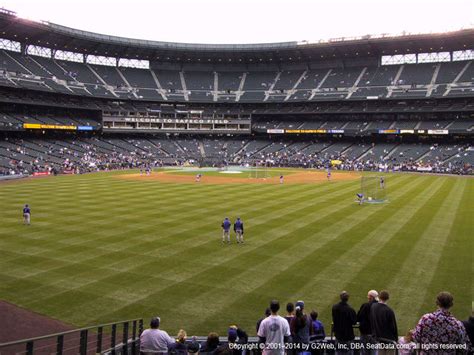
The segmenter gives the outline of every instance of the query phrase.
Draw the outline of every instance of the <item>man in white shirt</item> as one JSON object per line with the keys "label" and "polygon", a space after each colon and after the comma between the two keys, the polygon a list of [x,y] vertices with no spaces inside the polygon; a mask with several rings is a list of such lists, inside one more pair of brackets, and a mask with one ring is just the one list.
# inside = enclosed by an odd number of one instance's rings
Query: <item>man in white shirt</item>
{"label": "man in white shirt", "polygon": [[291,334],[288,322],[286,319],[278,315],[278,311],[280,307],[278,300],[273,300],[270,304],[271,315],[263,320],[260,325],[257,336],[258,335],[261,343],[265,343],[265,347],[263,351],[263,355],[280,355],[285,354],[285,343]]}
{"label": "man in white shirt", "polygon": [[160,325],[160,317],[155,317],[151,319],[150,328],[143,331],[140,337],[140,352],[147,354],[167,354],[169,346],[175,343],[175,340],[169,336],[167,332],[162,330],[158,329]]}

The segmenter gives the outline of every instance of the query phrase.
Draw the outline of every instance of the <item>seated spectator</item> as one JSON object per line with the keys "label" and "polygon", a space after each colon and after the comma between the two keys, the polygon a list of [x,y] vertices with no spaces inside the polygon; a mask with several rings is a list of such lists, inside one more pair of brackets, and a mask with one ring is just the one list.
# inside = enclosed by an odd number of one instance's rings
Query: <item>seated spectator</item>
{"label": "seated spectator", "polygon": [[206,341],[201,347],[201,353],[213,353],[219,347],[220,343],[218,334],[214,332],[210,332],[208,336]]}
{"label": "seated spectator", "polygon": [[184,355],[186,355],[188,351],[187,352],[186,340],[187,334],[185,333],[187,332],[182,329],[180,329],[178,333],[176,341],[174,344],[170,345],[168,350],[169,354]]}
{"label": "seated spectator", "polygon": [[228,354],[239,355],[243,354],[243,349],[238,345],[246,344],[248,341],[248,336],[246,332],[235,325],[231,325],[228,330],[228,343],[220,347],[216,350],[215,354]]}
{"label": "seated spectator", "polygon": [[[453,296],[448,292],[440,292],[437,296],[436,302],[438,309],[434,312],[423,315],[416,327],[413,336],[416,342],[420,343],[421,346],[426,345],[434,346],[442,344],[454,344],[463,345],[468,343],[468,339],[464,325],[451,314],[449,310],[453,305]],[[456,353],[456,351],[443,353],[446,354]]]}
{"label": "seated spectator", "polygon": [[326,336],[324,327],[321,321],[318,320],[318,314],[319,313],[314,310],[310,313],[311,321],[311,329],[310,327],[311,340],[320,340],[325,338]]}
{"label": "seated spectator", "polygon": [[199,342],[193,336],[193,340],[189,343],[187,345],[187,350],[188,354],[198,354],[200,350],[201,347]]}
{"label": "seated spectator", "polygon": [[401,355],[411,355],[416,353],[416,344],[413,337],[414,330],[409,330],[406,335],[399,338],[398,343],[399,347],[398,348],[398,353]]}
{"label": "seated spectator", "polygon": [[144,354],[148,354],[159,353],[168,354],[168,347],[174,344],[175,340],[169,336],[167,332],[159,329],[160,323],[160,317],[155,317],[151,319],[150,328],[143,331],[140,337],[140,352]]}

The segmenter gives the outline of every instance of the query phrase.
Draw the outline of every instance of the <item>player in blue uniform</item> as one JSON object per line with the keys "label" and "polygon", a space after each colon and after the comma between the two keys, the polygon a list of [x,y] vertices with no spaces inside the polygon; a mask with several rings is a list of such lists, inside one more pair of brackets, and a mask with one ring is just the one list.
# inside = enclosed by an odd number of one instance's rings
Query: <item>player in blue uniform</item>
{"label": "player in blue uniform", "polygon": [[331,177],[331,173],[330,169],[328,169],[327,174],[327,180],[330,181]]}
{"label": "player in blue uniform", "polygon": [[362,193],[358,193],[357,196],[359,203],[360,206],[362,204],[364,199],[364,195]]}
{"label": "player in blue uniform", "polygon": [[234,224],[234,231],[236,234],[237,243],[244,243],[243,237],[244,231],[244,225],[240,217],[237,217],[237,218]]}
{"label": "player in blue uniform", "polygon": [[384,177],[380,177],[380,188],[383,189],[385,188],[385,182]]}
{"label": "player in blue uniform", "polygon": [[225,242],[230,243],[230,229],[232,225],[231,221],[226,217],[222,223],[221,226],[223,230],[223,234],[222,241],[224,244]]}
{"label": "player in blue uniform", "polygon": [[28,204],[25,204],[24,208],[23,209],[23,218],[24,224],[29,225],[30,225],[31,210],[30,209]]}

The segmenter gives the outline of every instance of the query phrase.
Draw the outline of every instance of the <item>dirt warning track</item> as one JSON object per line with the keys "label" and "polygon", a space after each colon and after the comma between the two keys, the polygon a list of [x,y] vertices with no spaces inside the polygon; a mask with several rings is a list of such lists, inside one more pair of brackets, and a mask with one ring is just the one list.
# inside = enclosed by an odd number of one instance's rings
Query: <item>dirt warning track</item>
{"label": "dirt warning track", "polygon": [[[199,184],[280,184],[279,176],[265,178],[234,177],[223,173],[222,176],[208,175],[207,177],[204,173]],[[129,180],[150,181],[157,181],[171,183],[183,183],[196,184],[195,175],[174,174],[171,172],[155,172],[150,175],[130,174],[117,176],[117,178]],[[326,182],[328,181],[326,172],[318,171],[301,171],[303,172],[292,173],[284,176],[284,184],[305,184]],[[340,181],[355,180],[360,178],[360,174],[355,172],[349,172],[339,173],[332,171],[331,181]]]}

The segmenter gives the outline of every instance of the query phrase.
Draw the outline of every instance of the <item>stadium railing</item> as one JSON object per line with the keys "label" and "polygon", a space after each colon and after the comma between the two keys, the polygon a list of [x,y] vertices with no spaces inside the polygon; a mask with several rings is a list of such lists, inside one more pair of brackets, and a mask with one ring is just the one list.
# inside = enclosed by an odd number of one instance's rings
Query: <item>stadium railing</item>
{"label": "stadium railing", "polygon": [[137,354],[139,351],[139,337],[143,329],[143,319],[133,319],[118,322],[102,324],[48,335],[4,343],[0,343],[0,354],[9,354],[11,353],[32,355],[36,353],[60,354],[67,353],[71,353],[85,355],[91,352],[101,354],[105,353],[112,354]]}

